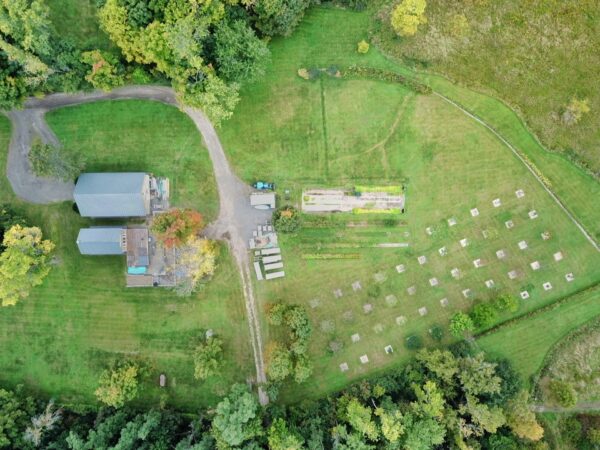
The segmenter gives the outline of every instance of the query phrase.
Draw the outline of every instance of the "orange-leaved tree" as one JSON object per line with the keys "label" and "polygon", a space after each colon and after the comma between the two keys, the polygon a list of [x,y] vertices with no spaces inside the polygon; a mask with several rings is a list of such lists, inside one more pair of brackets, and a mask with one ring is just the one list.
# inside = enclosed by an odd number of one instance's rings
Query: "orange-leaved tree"
{"label": "orange-leaved tree", "polygon": [[151,230],[158,240],[162,242],[167,248],[178,247],[187,241],[188,238],[197,234],[203,229],[203,217],[199,212],[189,209],[173,209],[165,213],[157,215],[152,221]]}

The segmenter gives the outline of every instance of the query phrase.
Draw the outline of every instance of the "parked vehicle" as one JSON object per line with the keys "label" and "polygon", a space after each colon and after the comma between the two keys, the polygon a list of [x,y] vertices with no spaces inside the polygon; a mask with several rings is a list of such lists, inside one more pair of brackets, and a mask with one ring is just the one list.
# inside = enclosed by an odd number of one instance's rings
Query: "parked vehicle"
{"label": "parked vehicle", "polygon": [[258,181],[253,184],[253,187],[258,190],[273,190],[276,188],[275,187],[274,183],[271,183],[262,181]]}

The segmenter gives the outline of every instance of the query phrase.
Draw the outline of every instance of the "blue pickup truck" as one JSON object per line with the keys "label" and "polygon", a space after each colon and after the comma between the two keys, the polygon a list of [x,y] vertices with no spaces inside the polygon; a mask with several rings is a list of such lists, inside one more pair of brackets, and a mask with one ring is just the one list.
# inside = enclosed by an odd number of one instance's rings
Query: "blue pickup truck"
{"label": "blue pickup truck", "polygon": [[258,181],[253,184],[253,187],[258,190],[273,190],[276,188],[275,187],[274,183],[271,183],[262,181]]}

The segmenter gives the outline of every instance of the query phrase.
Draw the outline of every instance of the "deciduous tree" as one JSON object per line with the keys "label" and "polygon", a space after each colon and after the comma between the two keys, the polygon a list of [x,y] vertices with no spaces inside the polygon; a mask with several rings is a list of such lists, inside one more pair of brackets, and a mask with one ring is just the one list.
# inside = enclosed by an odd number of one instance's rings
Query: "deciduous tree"
{"label": "deciduous tree", "polygon": [[419,25],[427,23],[427,19],[425,15],[426,4],[426,0],[402,0],[395,8],[392,13],[391,22],[393,29],[401,36],[411,36],[416,34]]}
{"label": "deciduous tree", "polygon": [[195,347],[193,355],[194,365],[194,377],[200,380],[204,380],[213,375],[217,374],[222,361],[222,355],[223,351],[222,346],[222,341],[216,337],[210,337]]}
{"label": "deciduous tree", "polygon": [[217,405],[214,418],[212,422],[212,431],[218,443],[231,447],[237,447],[246,442],[261,434],[262,430],[258,403],[254,395],[249,392],[246,386],[239,384],[235,384],[231,389],[230,394],[226,397]]}
{"label": "deciduous tree", "polygon": [[38,176],[56,178],[65,181],[72,181],[82,172],[85,166],[84,160],[78,152],[68,150],[63,147],[45,144],[39,139],[34,139],[28,156],[34,173]]}
{"label": "deciduous tree", "polygon": [[104,371],[101,375],[99,381],[99,386],[95,392],[96,397],[103,403],[116,408],[120,408],[127,402],[134,399],[138,393],[138,385],[139,367],[135,364],[128,362],[117,364],[114,368]]}
{"label": "deciduous tree", "polygon": [[179,209],[175,208],[165,213],[156,215],[153,220],[150,229],[157,239],[162,242],[165,247],[170,248],[180,246],[188,241],[189,238],[198,234],[203,229],[203,219],[201,214],[190,209]]}

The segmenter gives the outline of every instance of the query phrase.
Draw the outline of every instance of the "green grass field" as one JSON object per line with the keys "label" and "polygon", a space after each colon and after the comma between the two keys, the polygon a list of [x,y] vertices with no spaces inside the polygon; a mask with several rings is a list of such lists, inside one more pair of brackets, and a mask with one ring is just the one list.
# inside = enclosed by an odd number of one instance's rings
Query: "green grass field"
{"label": "green grass field", "polygon": [[[517,295],[525,289],[530,295],[516,314],[529,312],[598,281],[600,256],[511,151],[482,126],[437,96],[417,96],[402,86],[374,81],[327,78],[308,82],[295,75],[298,68],[345,66],[356,63],[405,72],[374,49],[366,56],[359,56],[354,49],[368,27],[369,15],[333,9],[313,9],[291,39],[273,40],[273,62],[264,80],[246,88],[234,118],[223,126],[221,135],[232,162],[244,179],[264,178],[275,181],[281,189],[291,189],[293,201],[299,203],[302,188],[362,184],[407,184],[407,210],[392,226],[383,217],[339,215],[334,218],[307,218],[304,228],[296,236],[281,236],[286,280],[256,284],[264,304],[282,299],[307,306],[315,330],[310,352],[315,364],[315,377],[303,388],[289,388],[285,397],[294,400],[331,391],[369,373],[406,360],[411,353],[403,347],[407,334],[419,334],[427,345],[434,345],[427,331],[435,324],[445,328],[450,314],[505,292]],[[359,260],[304,260],[301,255],[314,253],[359,254]],[[408,249],[372,247],[382,243],[409,243]],[[351,370],[341,374],[338,365],[346,361]],[[454,268],[461,270],[461,278],[455,281],[450,272]],[[561,251],[565,259],[556,263],[552,254]],[[506,250],[506,259],[498,260],[495,251]],[[525,239],[529,248],[520,251],[517,243]],[[358,358],[366,353],[370,362],[363,366]],[[407,270],[399,275],[394,266],[404,264]],[[524,189],[526,196],[518,200],[514,191]],[[416,258],[425,255],[428,262],[421,267]],[[533,270],[529,264],[539,260],[542,269]],[[527,215],[533,209],[540,215],[532,221]],[[383,352],[386,345],[394,347],[393,356]],[[482,259],[484,266],[476,269],[472,261]],[[572,271],[575,281],[567,283],[565,275]],[[467,237],[469,245],[463,249],[458,241]],[[518,278],[510,280],[507,273],[515,269]],[[551,282],[553,289],[545,292],[542,283]],[[552,239],[543,240],[540,234],[549,231]],[[360,334],[360,341],[352,344],[351,335]],[[494,280],[494,289],[486,288],[485,281]],[[501,198],[501,207],[491,205],[495,198]],[[470,209],[478,208],[479,216],[471,217]],[[504,223],[512,219],[515,228],[508,229]],[[352,285],[357,280],[362,288],[354,292]],[[469,298],[463,297],[463,289],[472,289]],[[418,309],[425,306],[427,314],[421,318]],[[457,220],[456,226],[448,226],[449,217]],[[430,226],[435,231],[431,237],[424,231]],[[367,303],[374,309],[367,314],[363,311]],[[589,200],[580,194],[582,208]],[[430,286],[431,278],[437,278],[438,286]],[[446,257],[437,251],[446,246]],[[414,295],[407,293],[410,287],[417,289]],[[375,279],[376,273],[383,276],[382,282]],[[342,297],[333,294],[340,288]],[[448,299],[446,308],[439,302]]]}
{"label": "green grass field", "polygon": [[[47,206],[30,205],[15,199],[6,178],[2,177],[0,183],[0,202],[11,202],[28,216],[31,223],[41,225],[45,236],[57,243],[56,264],[42,286],[33,290],[32,295],[15,307],[3,308],[0,315],[0,344],[4,350],[0,356],[0,380],[8,386],[24,383],[29,388],[75,406],[95,402],[93,393],[99,374],[114,357],[130,357],[140,360],[149,370],[143,381],[143,389],[139,402],[145,405],[158,405],[161,396],[167,393],[167,403],[191,412],[200,404],[209,405],[235,381],[242,381],[253,370],[244,308],[237,270],[226,248],[222,249],[216,276],[194,298],[182,299],[163,289],[125,289],[125,260],[119,257],[82,257],[75,246],[78,229],[91,223],[73,213],[70,202]],[[209,158],[191,121],[176,109],[159,103],[136,101],[94,103],[55,111],[48,115],[49,122],[64,144],[87,155],[89,170],[148,170],[171,177],[175,204],[194,207],[211,219],[216,213],[217,198]],[[226,355],[222,374],[203,383],[194,380],[190,348],[197,337],[210,327],[225,341]],[[6,151],[10,134],[9,122],[2,115],[0,122],[1,172],[5,172]],[[160,391],[157,380],[160,373],[168,375],[169,387]]]}
{"label": "green grass field", "polygon": [[59,35],[72,39],[78,47],[85,50],[89,50],[97,48],[102,49],[108,49],[114,46],[106,34],[101,30],[97,16],[97,0],[52,0],[47,3],[50,8],[50,18],[55,28]]}

